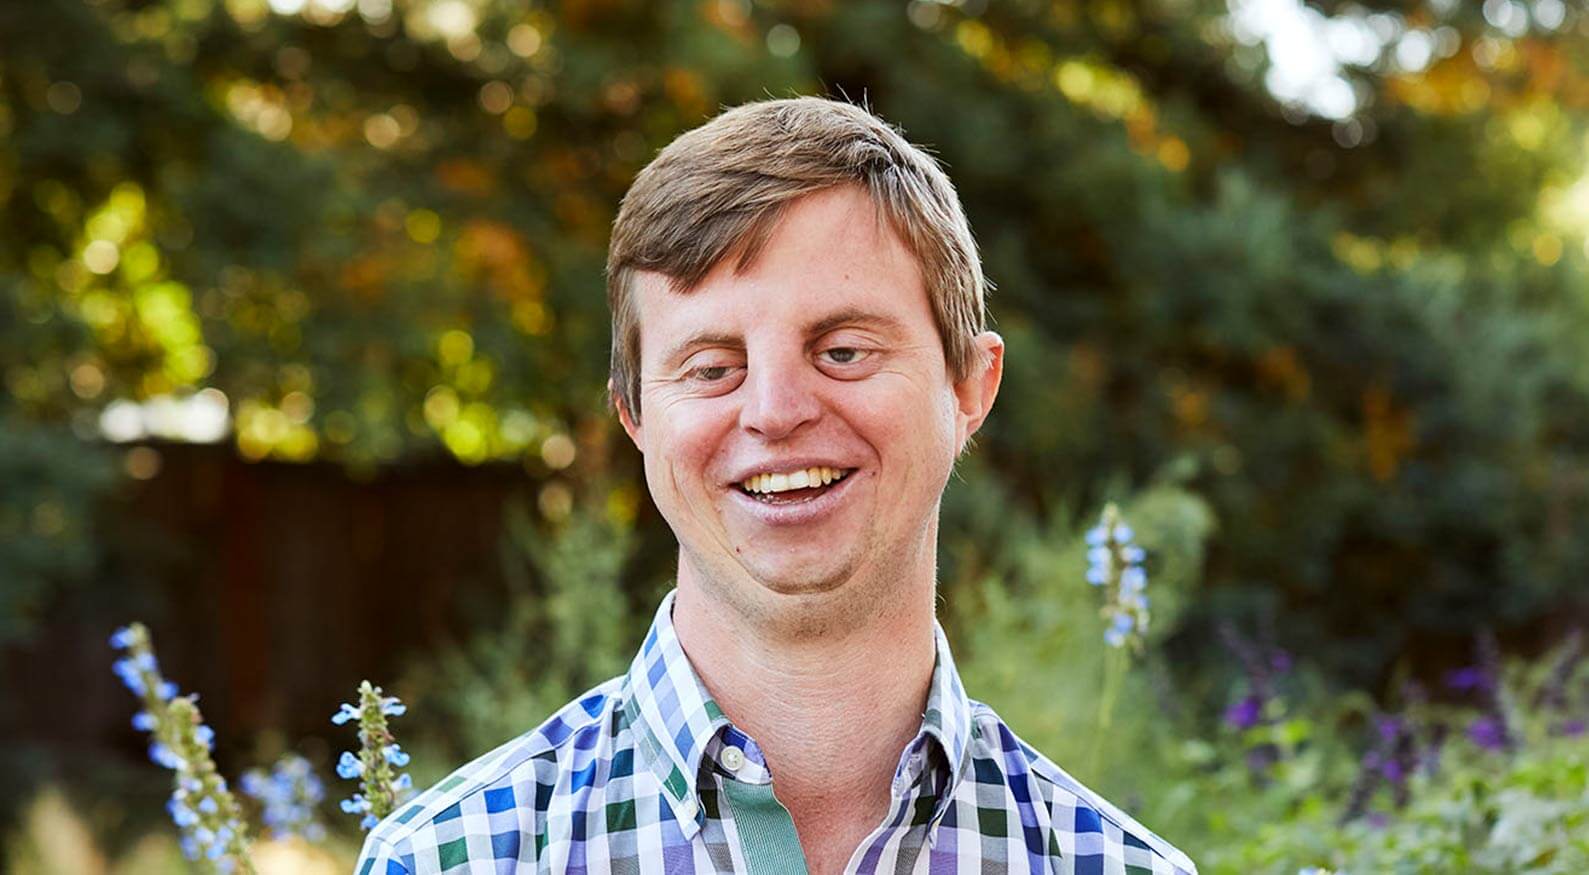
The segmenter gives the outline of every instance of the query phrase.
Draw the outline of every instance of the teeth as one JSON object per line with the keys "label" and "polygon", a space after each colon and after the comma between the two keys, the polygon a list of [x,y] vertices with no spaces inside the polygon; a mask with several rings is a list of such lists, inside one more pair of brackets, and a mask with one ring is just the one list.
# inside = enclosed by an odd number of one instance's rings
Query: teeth
{"label": "teeth", "polygon": [[843,471],[831,467],[819,466],[787,473],[765,473],[753,475],[742,482],[741,486],[748,492],[766,494],[781,492],[796,489],[828,485],[841,479],[846,476]]}

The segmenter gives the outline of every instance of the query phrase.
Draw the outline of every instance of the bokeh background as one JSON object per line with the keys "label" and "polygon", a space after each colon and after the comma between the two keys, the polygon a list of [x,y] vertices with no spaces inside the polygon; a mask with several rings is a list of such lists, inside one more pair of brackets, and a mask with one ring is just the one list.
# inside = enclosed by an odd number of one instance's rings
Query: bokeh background
{"label": "bokeh background", "polygon": [[[862,0],[51,0],[0,5],[0,784],[0,867],[22,872],[172,871],[182,866],[164,809],[171,775],[149,762],[105,638],[129,619],[148,623],[167,675],[200,697],[225,775],[301,752],[326,776],[328,842],[268,847],[274,866],[345,871],[360,838],[330,767],[353,733],[327,719],[366,677],[411,704],[394,726],[423,784],[526,729],[571,695],[623,669],[672,573],[674,542],[644,493],[638,459],[603,402],[609,335],[601,275],[606,239],[621,193],[655,151],[726,104],[799,93],[862,101],[941,157],[960,190],[996,288],[989,308],[1010,349],[1002,397],[944,500],[940,610],[973,695],[996,706],[1023,736],[1185,849],[1208,871],[1587,871],[1589,690],[1575,630],[1589,615],[1589,148],[1589,14],[1578,0],[1098,0]],[[1152,621],[1141,655],[1109,649],[1081,534],[1115,501],[1146,551]]]}

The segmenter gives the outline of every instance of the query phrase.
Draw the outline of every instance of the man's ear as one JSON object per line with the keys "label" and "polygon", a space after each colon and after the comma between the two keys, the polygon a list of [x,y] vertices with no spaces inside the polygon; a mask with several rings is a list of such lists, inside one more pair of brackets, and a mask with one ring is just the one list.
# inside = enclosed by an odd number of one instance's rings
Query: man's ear
{"label": "man's ear", "polygon": [[621,424],[631,440],[642,453],[644,453],[644,446],[642,440],[641,426],[628,408],[624,395],[617,390],[613,381],[609,379],[607,388]]}
{"label": "man's ear", "polygon": [[959,452],[963,453],[970,439],[988,415],[996,397],[1001,383],[1005,345],[1001,337],[993,331],[984,331],[975,337],[976,357],[965,377],[954,384],[957,406],[957,439]]}

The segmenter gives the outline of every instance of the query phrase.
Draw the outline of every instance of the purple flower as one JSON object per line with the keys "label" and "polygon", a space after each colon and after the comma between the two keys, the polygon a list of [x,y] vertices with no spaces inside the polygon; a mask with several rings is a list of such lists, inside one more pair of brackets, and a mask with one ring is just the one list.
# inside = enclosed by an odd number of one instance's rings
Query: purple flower
{"label": "purple flower", "polygon": [[1494,688],[1494,678],[1481,666],[1469,666],[1449,671],[1445,677],[1445,683],[1450,689],[1461,692],[1488,692]]}
{"label": "purple flower", "polygon": [[1227,724],[1238,730],[1245,731],[1259,724],[1264,703],[1257,695],[1249,695],[1226,709],[1224,719]]}
{"label": "purple flower", "polygon": [[1394,742],[1401,734],[1406,726],[1400,718],[1390,715],[1382,715],[1377,718],[1377,726],[1381,739],[1386,742]]}
{"label": "purple flower", "polygon": [[1555,733],[1560,736],[1567,737],[1578,737],[1584,735],[1589,726],[1584,719],[1575,718],[1564,721],[1556,727]]}
{"label": "purple flower", "polygon": [[1485,716],[1479,718],[1469,725],[1467,732],[1469,739],[1476,745],[1487,750],[1495,751],[1504,750],[1509,744],[1507,728],[1503,721],[1494,716]]}
{"label": "purple flower", "polygon": [[1388,780],[1394,784],[1400,784],[1405,779],[1406,775],[1405,769],[1399,759],[1391,758],[1382,763],[1380,770],[1382,775]]}

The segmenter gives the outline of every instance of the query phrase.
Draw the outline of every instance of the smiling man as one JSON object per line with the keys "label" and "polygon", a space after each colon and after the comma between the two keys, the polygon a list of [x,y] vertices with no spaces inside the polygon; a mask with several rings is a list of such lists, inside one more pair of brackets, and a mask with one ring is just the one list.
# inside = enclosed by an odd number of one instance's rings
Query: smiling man
{"label": "smiling man", "polygon": [[863,108],[803,97],[741,106],[674,140],[636,179],[615,222],[607,271],[613,322],[612,392],[621,424],[643,454],[649,492],[680,543],[677,589],[664,599],[629,672],[594,689],[537,728],[464,767],[380,824],[366,842],[359,874],[454,872],[701,873],[1193,873],[1192,862],[1019,740],[991,709],[966,697],[934,611],[938,507],[952,467],[993,405],[1002,372],[1003,342],[984,326],[984,279],[958,197],[937,163]]}

